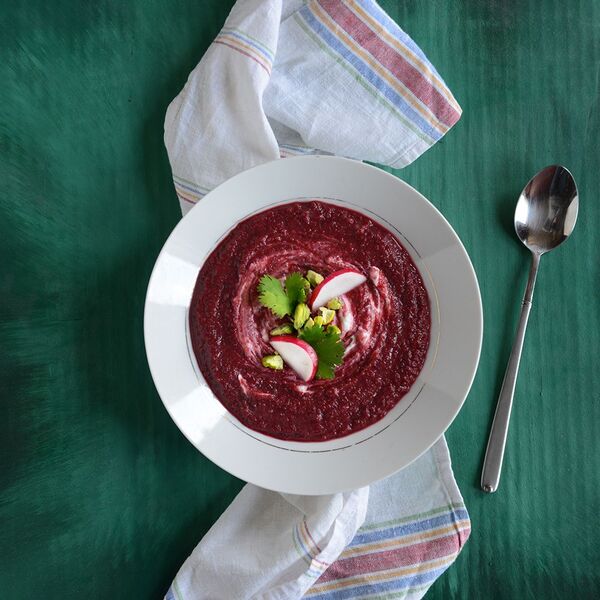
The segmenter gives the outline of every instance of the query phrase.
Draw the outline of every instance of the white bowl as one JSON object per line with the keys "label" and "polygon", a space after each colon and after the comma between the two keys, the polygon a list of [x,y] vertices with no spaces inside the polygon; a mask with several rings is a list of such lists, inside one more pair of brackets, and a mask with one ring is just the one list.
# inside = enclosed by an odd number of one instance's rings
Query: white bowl
{"label": "white bowl", "polygon": [[[281,159],[249,170],[225,182],[202,199],[177,225],[158,256],[148,287],[145,307],[144,326],[147,356],[155,385],[171,417],[187,438],[209,459],[238,478],[275,491],[303,494],[324,494],[360,487],[390,475],[415,460],[441,436],[458,413],[471,386],[480,355],[483,322],[479,288],[471,262],[456,233],[435,207],[412,187],[384,171],[359,162],[335,157],[313,156]],[[359,210],[393,231],[411,255],[424,279],[432,305],[431,343],[424,368],[410,391],[382,420],[352,435],[325,442],[285,442],[248,429],[227,411],[211,391],[198,368],[189,340],[188,311],[197,275],[206,257],[234,226],[249,215],[280,203],[317,198]]]}

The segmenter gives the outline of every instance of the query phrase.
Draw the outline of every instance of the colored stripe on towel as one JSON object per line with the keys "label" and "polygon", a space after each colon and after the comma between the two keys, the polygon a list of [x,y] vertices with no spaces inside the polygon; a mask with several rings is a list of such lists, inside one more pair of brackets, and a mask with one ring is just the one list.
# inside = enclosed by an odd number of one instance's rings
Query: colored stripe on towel
{"label": "colored stripe on towel", "polygon": [[440,514],[406,523],[380,529],[365,532],[359,531],[352,541],[349,547],[353,547],[386,539],[399,537],[418,533],[431,530],[440,527],[455,524],[460,521],[467,520],[468,516],[466,509],[462,508],[449,511],[447,510]]}
{"label": "colored stripe on towel", "polygon": [[304,573],[315,580],[322,575],[324,571],[328,568],[329,564],[318,559],[317,557],[321,552],[320,547],[314,542],[307,525],[304,520],[293,528],[292,535],[294,544],[299,554],[310,568]]}
{"label": "colored stripe on towel", "polygon": [[[415,131],[419,132],[431,140],[438,140],[460,117],[460,110],[455,101],[449,102],[450,95],[438,76],[435,83],[431,81],[434,69],[399,39],[391,43],[394,33],[386,29],[357,3],[338,0],[313,0],[296,13],[296,20],[311,37],[315,36],[333,52],[342,66],[350,67],[355,76],[364,83],[398,116]],[[439,90],[440,84],[444,93]]]}
{"label": "colored stripe on towel", "polygon": [[255,38],[238,29],[230,28],[223,28],[217,37],[215,38],[214,43],[226,46],[249,58],[258,64],[270,75],[274,58],[274,53],[264,44]]}
{"label": "colored stripe on towel", "polygon": [[397,118],[409,129],[428,144],[441,138],[441,134],[418,117],[397,92],[393,89],[374,71],[341,43],[340,39],[318,21],[306,5],[305,7],[296,13],[294,17],[298,24],[313,41],[325,51],[329,52],[337,61],[340,66],[350,72],[354,78]]}
{"label": "colored stripe on towel", "polygon": [[235,37],[258,50],[262,54],[263,54],[268,61],[272,64],[274,60],[274,52],[259,40],[257,38],[253,37],[239,29],[233,28],[223,27],[220,33],[223,35],[230,35]]}
{"label": "colored stripe on towel", "polygon": [[443,507],[395,522],[369,524],[360,529],[352,542],[332,565],[309,590],[306,596],[315,599],[332,599],[382,597],[400,597],[425,587],[442,573],[453,561],[470,533],[470,521],[463,505]]}
{"label": "colored stripe on towel", "polygon": [[428,584],[432,582],[444,572],[454,560],[455,554],[442,559],[409,567],[367,574],[361,574],[357,576],[339,580],[327,585],[319,585],[319,583],[312,587],[305,597],[322,600],[339,600],[375,597],[380,597],[384,594],[401,590],[405,591],[411,588]]}
{"label": "colored stripe on towel", "polygon": [[346,0],[346,4],[366,22],[370,28],[377,32],[388,44],[394,48],[412,65],[416,68],[421,76],[434,87],[455,110],[460,117],[463,111],[435,68],[428,60],[422,51],[406,33],[372,0]]}
{"label": "colored stripe on towel", "polygon": [[194,204],[206,195],[210,190],[195,183],[175,175],[172,175],[177,196],[183,201],[190,204]]}

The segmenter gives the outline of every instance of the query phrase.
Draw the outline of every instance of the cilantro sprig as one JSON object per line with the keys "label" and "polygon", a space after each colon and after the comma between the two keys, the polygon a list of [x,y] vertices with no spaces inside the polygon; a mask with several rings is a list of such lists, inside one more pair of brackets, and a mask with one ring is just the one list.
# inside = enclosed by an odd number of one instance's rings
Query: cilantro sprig
{"label": "cilantro sprig", "polygon": [[285,287],[288,297],[295,308],[296,304],[304,302],[307,300],[309,289],[310,291],[310,285],[306,278],[304,278],[300,272],[293,272],[286,277],[285,282]]}
{"label": "cilantro sprig", "polygon": [[279,317],[283,317],[291,314],[291,307],[289,298],[280,281],[275,277],[268,275],[263,275],[260,280],[258,287],[259,296],[259,300],[262,305],[270,309],[273,313]]}
{"label": "cilantro sprig", "polygon": [[258,284],[259,300],[262,305],[271,310],[274,314],[280,318],[293,315],[295,308],[297,304],[306,300],[310,286],[301,273],[295,272],[288,275],[285,280],[285,286],[276,278],[270,275],[263,275]]}
{"label": "cilantro sprig", "polygon": [[313,324],[315,325],[305,327],[300,331],[298,337],[311,345],[317,354],[318,362],[316,377],[319,379],[333,379],[335,367],[341,365],[343,361],[344,349],[344,345],[340,338],[340,333],[333,328],[329,327],[325,330],[322,325]]}

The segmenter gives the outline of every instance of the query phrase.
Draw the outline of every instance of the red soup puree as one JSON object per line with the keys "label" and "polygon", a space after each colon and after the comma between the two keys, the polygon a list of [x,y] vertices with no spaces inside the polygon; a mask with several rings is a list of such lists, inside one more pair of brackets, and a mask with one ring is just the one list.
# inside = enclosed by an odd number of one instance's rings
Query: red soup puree
{"label": "red soup puree", "polygon": [[[217,246],[202,266],[194,289],[189,315],[192,347],[202,374],[215,395],[230,413],[248,428],[279,439],[298,441],[324,441],[348,435],[379,421],[405,396],[422,370],[429,347],[431,322],[429,298],[421,276],[409,254],[393,233],[362,213],[321,201],[304,201],[281,205],[256,214],[239,223]],[[282,322],[259,303],[257,285],[262,275],[269,274],[282,279],[291,272],[312,270],[324,276],[351,267],[367,276],[366,282],[341,297],[343,307],[337,311],[335,322],[345,348],[343,364],[335,369],[335,378],[304,382],[286,365],[282,371],[262,367],[261,358],[273,353],[268,332]]]}

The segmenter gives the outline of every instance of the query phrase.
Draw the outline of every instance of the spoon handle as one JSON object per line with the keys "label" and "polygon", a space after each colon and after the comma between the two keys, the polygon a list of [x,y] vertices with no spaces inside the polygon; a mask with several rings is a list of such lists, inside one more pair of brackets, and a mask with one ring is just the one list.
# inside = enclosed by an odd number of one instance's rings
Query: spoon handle
{"label": "spoon handle", "polygon": [[481,487],[484,492],[490,493],[496,491],[499,483],[511,412],[516,382],[523,345],[529,314],[531,309],[533,293],[541,254],[533,253],[527,286],[522,304],[521,312],[516,334],[498,400],[486,451],[481,480]]}

